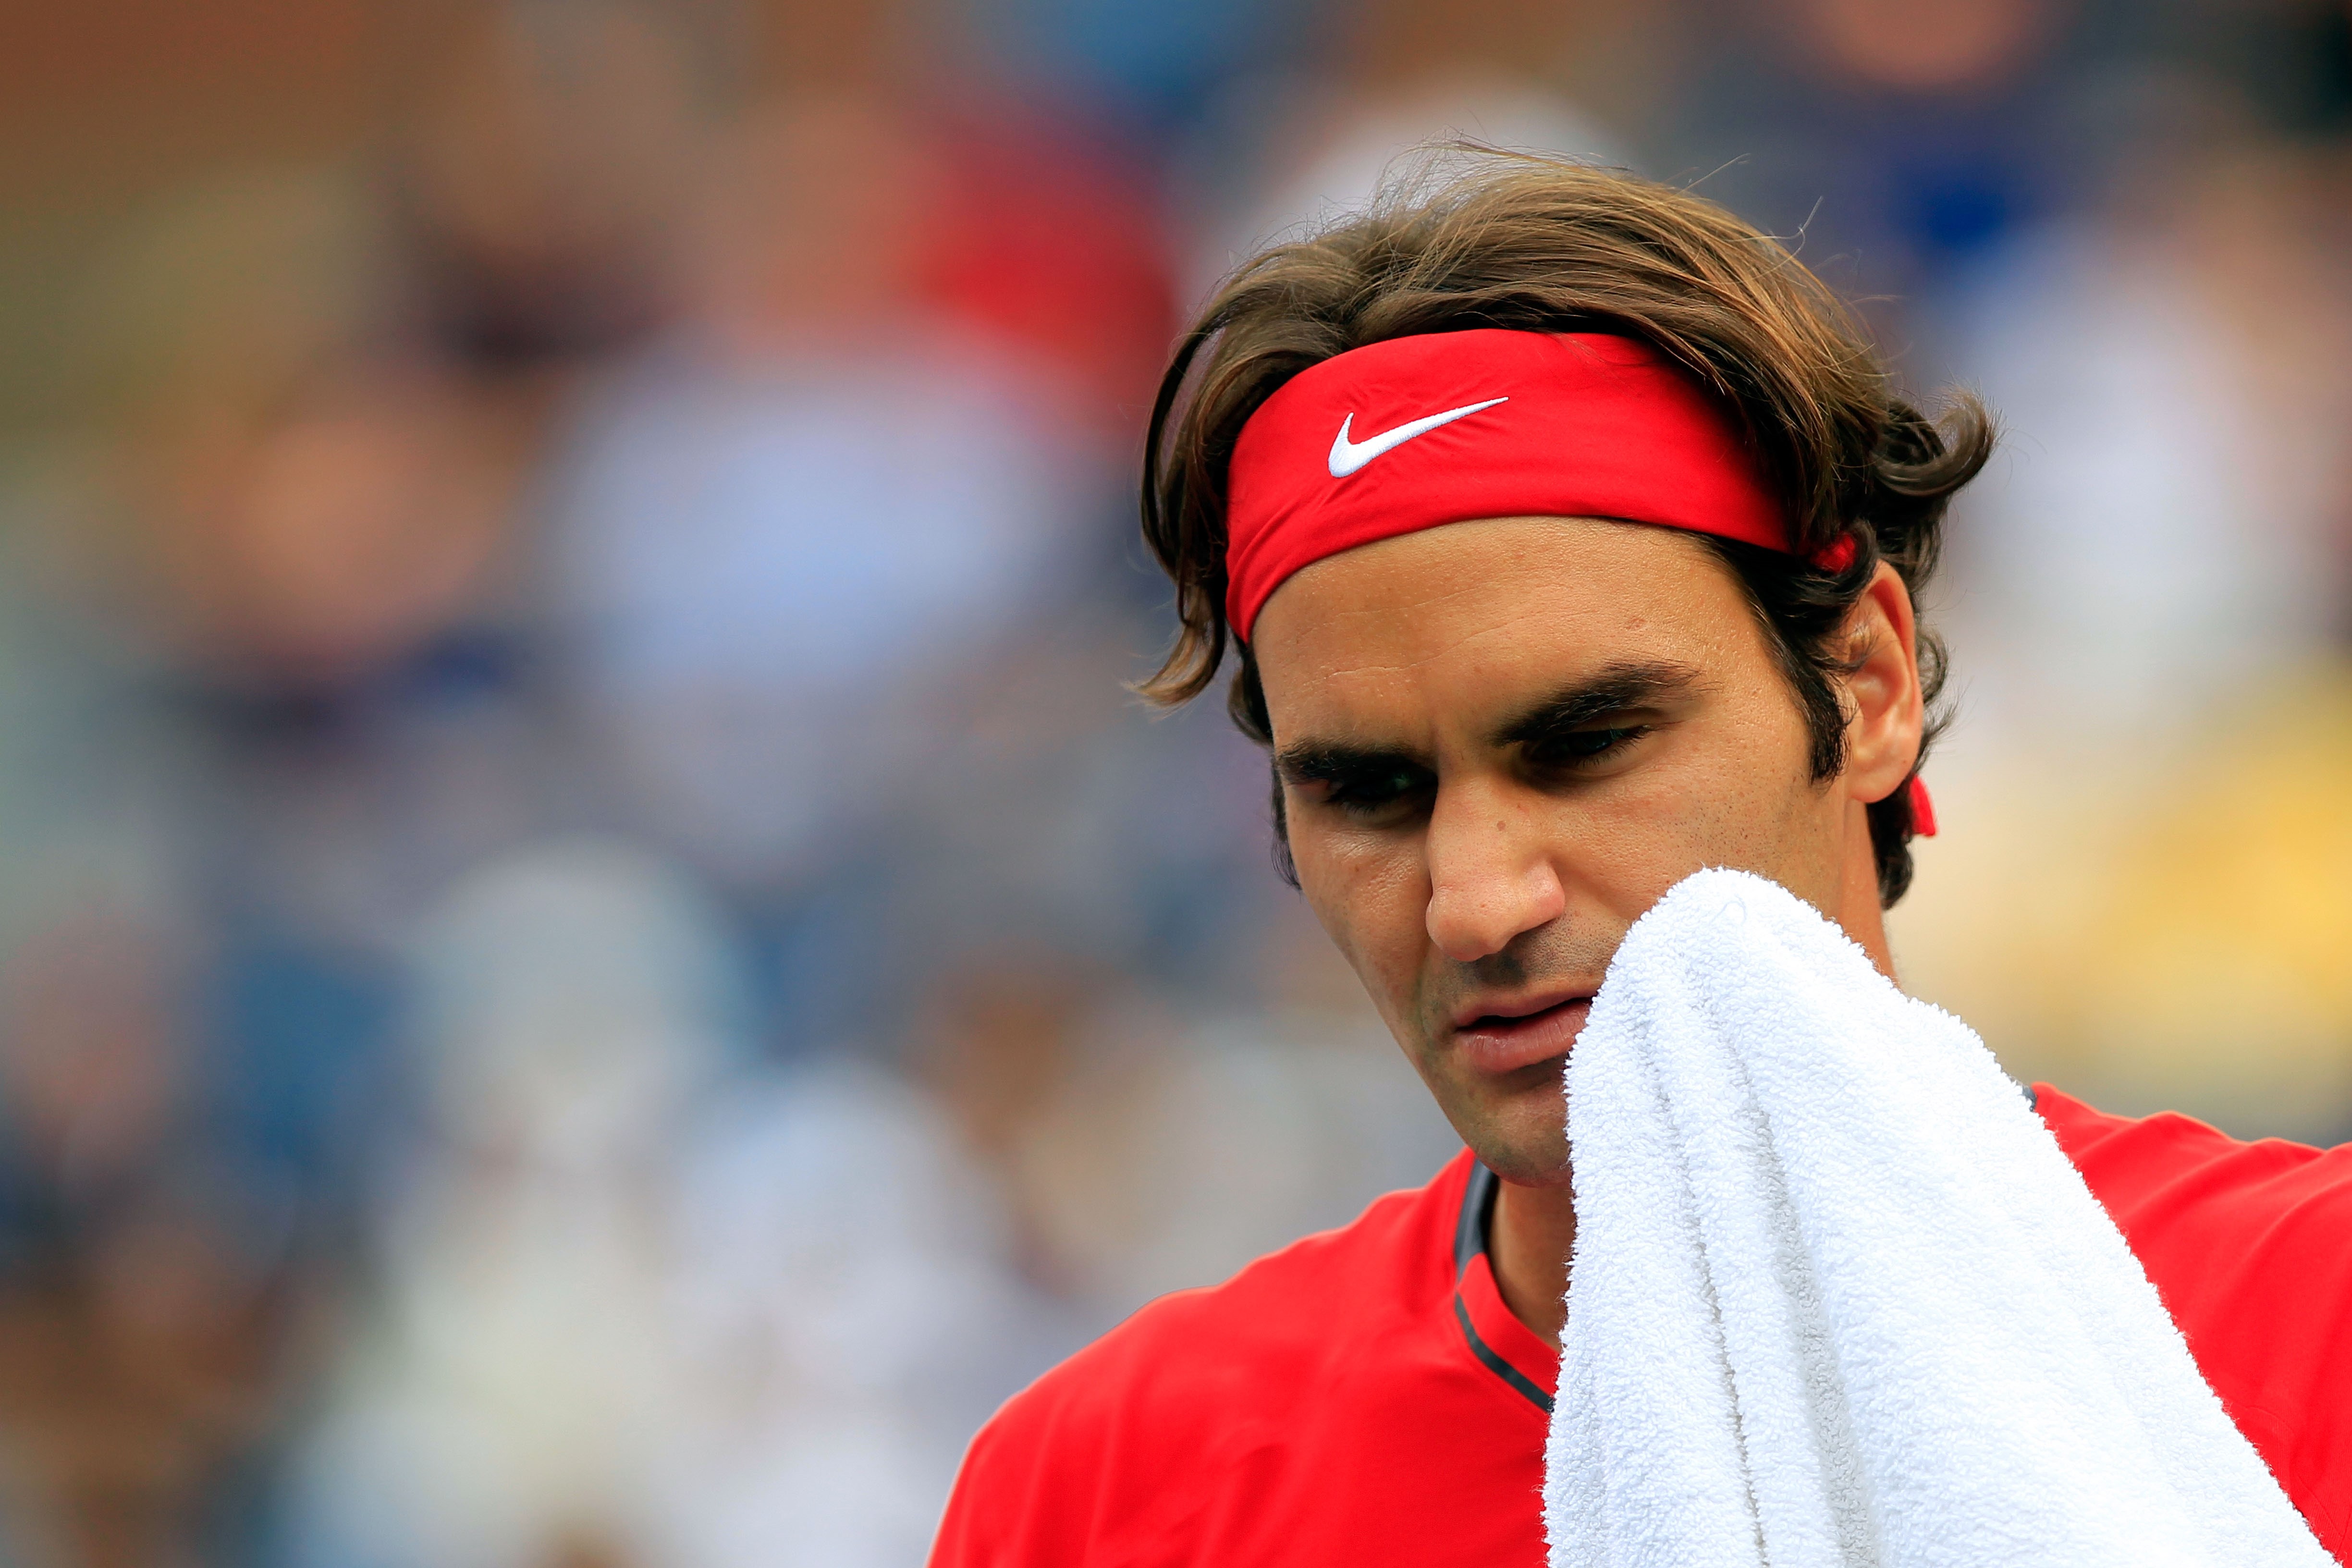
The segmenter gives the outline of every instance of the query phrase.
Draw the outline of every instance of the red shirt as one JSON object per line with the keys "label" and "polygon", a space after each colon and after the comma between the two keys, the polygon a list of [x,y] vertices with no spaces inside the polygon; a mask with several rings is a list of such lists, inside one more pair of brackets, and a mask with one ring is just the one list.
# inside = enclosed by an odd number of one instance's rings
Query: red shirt
{"label": "red shirt", "polygon": [[[1350,1226],[1307,1238],[1249,1266],[1223,1286],[1164,1297],[1014,1397],[973,1440],[934,1550],[932,1568],[1306,1568],[1393,1562],[1439,1568],[1544,1563],[1539,1494],[1557,1356],[1500,1301],[1485,1251],[1496,1179],[1464,1152],[1423,1188],[1381,1197]],[[2274,1141],[2242,1144],[2183,1117],[2112,1118],[2039,1085],[2036,1106],[2147,1268],[2208,1378],[2333,1554],[2352,1553],[2352,1345],[2335,1331],[2352,1310],[2352,1144],[2327,1152]]]}

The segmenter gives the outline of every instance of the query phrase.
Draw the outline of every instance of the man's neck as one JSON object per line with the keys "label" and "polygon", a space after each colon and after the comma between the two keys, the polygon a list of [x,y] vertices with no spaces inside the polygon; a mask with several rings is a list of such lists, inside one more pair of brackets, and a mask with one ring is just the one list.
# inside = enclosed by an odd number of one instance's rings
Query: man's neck
{"label": "man's neck", "polygon": [[1507,1181],[1499,1184],[1488,1238],[1489,1259],[1502,1301],[1520,1321],[1557,1349],[1564,1324],[1567,1265],[1576,1232],[1571,1191],[1566,1183],[1541,1187],[1521,1186]]}

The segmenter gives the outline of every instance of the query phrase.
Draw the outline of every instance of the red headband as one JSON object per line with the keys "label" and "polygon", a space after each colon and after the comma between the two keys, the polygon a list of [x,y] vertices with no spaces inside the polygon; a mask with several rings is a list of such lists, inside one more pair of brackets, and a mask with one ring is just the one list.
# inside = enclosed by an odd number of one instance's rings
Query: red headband
{"label": "red headband", "polygon": [[[1647,344],[1617,335],[1479,329],[1390,339],[1323,360],[1286,383],[1245,422],[1229,468],[1226,617],[1236,637],[1246,641],[1265,602],[1293,574],[1324,558],[1373,542],[1465,520],[1524,516],[1600,517],[1679,528],[1790,552],[1786,517],[1722,404]],[[1933,834],[1932,809],[1914,779],[1915,831]],[[1822,563],[1836,570],[1851,559],[1852,542],[1841,540]]]}
{"label": "red headband", "polygon": [[1784,515],[1721,405],[1646,344],[1622,336],[1483,329],[1390,339],[1319,362],[1285,384],[1244,426],[1229,470],[1227,622],[1244,641],[1266,599],[1298,569],[1349,548],[1450,522],[1511,516],[1607,517],[1717,534],[1785,552],[1790,548]]}

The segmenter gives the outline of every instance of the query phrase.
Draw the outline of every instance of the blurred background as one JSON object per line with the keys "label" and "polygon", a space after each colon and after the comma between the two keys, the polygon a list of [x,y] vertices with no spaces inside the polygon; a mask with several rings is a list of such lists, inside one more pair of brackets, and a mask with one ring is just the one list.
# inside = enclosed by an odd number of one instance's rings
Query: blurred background
{"label": "blurred background", "polygon": [[35,1568],[834,1568],[919,1563],[963,1442],[999,1399],[1154,1293],[1200,1282],[1433,1171],[1455,1144],[1268,859],[1262,765],[1214,708],[1152,721],[1124,694],[1169,625],[1129,515],[1139,431],[1171,332],[1254,245],[1364,201],[1402,149],[1444,134],[1579,154],[1693,185],[1780,236],[1865,310],[1911,387],[1978,386],[2005,416],[2008,447],[1958,514],[1936,615],[1954,648],[1958,720],[1930,769],[1943,822],[1895,929],[1909,984],[1974,1022],[2011,1066],[2122,1111],[2178,1105],[2243,1136],[2352,1137],[2352,9],[2338,0],[7,0],[0,89],[0,1562]]}

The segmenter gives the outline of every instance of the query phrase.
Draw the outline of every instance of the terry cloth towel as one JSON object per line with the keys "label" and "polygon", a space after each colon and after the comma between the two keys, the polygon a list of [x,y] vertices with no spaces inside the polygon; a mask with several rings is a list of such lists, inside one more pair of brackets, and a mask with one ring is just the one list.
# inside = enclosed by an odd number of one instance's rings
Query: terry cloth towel
{"label": "terry cloth towel", "polygon": [[1553,1568],[2074,1567],[2326,1565],[2330,1561],[2203,1380],[2143,1270],[2043,1125],[1977,1037],[1952,1016],[1901,994],[1835,926],[1780,886],[1743,873],[1710,869],[1686,879],[1633,927],[1612,963],[1567,1069],[1577,1225],[1559,1387],[1547,1455],[1546,1518]]}

